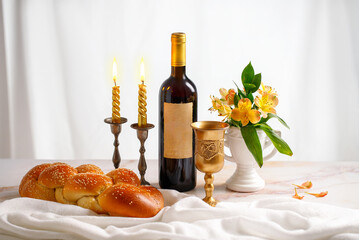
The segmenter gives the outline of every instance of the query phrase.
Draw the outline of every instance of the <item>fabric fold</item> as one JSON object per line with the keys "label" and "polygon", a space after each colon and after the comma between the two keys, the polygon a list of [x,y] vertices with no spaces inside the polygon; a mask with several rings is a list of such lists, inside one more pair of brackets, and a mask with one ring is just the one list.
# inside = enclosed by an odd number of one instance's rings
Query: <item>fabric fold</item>
{"label": "fabric fold", "polygon": [[221,202],[214,208],[204,203],[201,199],[171,190],[160,190],[166,200],[166,206],[153,218],[137,218],[115,217],[104,215],[99,215],[89,210],[76,206],[27,198],[16,198],[0,203],[0,231],[1,239],[92,239],[100,240],[105,239],[183,239],[193,240],[198,239],[331,239],[359,239],[359,210],[350,209],[315,203],[310,203],[289,198],[269,198],[246,202],[235,202],[230,200]]}

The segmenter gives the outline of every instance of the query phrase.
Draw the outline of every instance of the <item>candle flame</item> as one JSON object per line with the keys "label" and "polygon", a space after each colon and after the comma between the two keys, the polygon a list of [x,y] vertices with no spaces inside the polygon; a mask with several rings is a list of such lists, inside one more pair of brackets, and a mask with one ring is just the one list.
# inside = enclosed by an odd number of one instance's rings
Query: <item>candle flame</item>
{"label": "candle flame", "polygon": [[116,86],[117,74],[117,65],[116,58],[114,58],[113,63],[113,80]]}
{"label": "candle flame", "polygon": [[143,83],[145,79],[145,75],[144,64],[143,58],[141,58],[140,73],[140,78],[142,83]]}

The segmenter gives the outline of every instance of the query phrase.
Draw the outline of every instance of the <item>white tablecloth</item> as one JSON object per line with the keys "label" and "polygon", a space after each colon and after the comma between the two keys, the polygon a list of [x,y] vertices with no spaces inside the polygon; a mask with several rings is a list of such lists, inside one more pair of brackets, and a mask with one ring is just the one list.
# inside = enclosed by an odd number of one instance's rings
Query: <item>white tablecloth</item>
{"label": "white tablecloth", "polygon": [[[204,198],[203,179],[203,174],[198,171],[197,180],[197,187],[186,195],[175,191],[162,190],[167,205],[156,217],[148,219],[142,219],[101,216],[80,207],[32,199],[19,198],[18,187],[22,177],[30,169],[34,166],[45,162],[40,160],[2,159],[0,171],[0,240],[15,239],[120,239],[295,239],[303,240],[312,239],[359,239],[359,191],[359,162],[265,162],[265,167],[257,170],[267,183],[263,190],[253,193],[240,193],[229,191],[225,186],[225,182],[231,175],[236,167],[229,163],[225,164],[223,170],[215,175],[215,186],[214,197],[221,201],[215,208],[209,207],[200,198]],[[317,198],[298,192],[306,197],[300,201],[292,198],[294,191],[292,183],[300,184],[308,180],[313,180],[313,186],[311,192],[329,191],[328,195],[323,198]],[[147,161],[148,167],[146,175],[147,180],[158,187],[158,161]],[[75,167],[85,163],[92,163],[101,167],[105,173],[113,169],[112,162],[103,160],[89,161],[76,161],[70,160],[65,162]],[[124,160],[120,164],[137,172],[138,160]]]}
{"label": "white tablecloth", "polygon": [[359,239],[359,210],[350,209],[323,204],[305,202],[290,198],[276,197],[246,202],[220,202],[215,208],[211,207],[198,198],[170,190],[162,190],[167,205],[156,217],[146,219],[134,218],[114,217],[102,215],[98,215],[91,211],[80,207],[52,202],[26,198],[16,198],[7,200],[0,204],[0,239],[92,239],[96,240],[111,239],[198,239],[297,239],[305,240],[316,239]]}

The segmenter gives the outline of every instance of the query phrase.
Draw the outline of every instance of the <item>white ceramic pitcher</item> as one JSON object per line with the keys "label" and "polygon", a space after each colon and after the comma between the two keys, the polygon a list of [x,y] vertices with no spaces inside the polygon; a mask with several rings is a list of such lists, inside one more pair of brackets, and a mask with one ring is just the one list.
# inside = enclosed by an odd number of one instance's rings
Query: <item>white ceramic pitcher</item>
{"label": "white ceramic pitcher", "polygon": [[[230,127],[225,134],[225,138],[224,145],[230,149],[232,156],[225,155],[225,159],[232,162],[235,162],[237,165],[236,169],[232,176],[226,181],[226,187],[231,190],[241,192],[253,192],[258,191],[264,188],[265,184],[264,180],[259,176],[254,167],[254,164],[257,164],[253,156],[247,147],[242,136],[240,129],[235,127]],[[266,156],[262,156],[264,161],[268,160],[274,156],[277,153],[277,149],[273,145],[271,141],[267,136],[264,131],[258,129],[257,133],[263,150],[269,148],[267,147],[273,146],[273,150],[269,152]],[[281,131],[275,131],[275,133],[281,136]]]}

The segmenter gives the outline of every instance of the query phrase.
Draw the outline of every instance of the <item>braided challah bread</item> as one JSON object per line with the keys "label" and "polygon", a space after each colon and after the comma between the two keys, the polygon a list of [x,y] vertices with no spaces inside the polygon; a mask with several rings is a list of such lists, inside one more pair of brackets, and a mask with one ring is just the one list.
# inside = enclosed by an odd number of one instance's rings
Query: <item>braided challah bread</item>
{"label": "braided challah bread", "polygon": [[155,188],[151,186],[141,186],[139,178],[133,171],[123,168],[115,169],[105,175],[99,167],[91,164],[87,164],[74,168],[67,164],[63,163],[48,163],[34,166],[23,178],[19,187],[19,193],[21,197],[27,197],[51,201],[55,201],[60,203],[77,205],[94,211],[101,214],[109,214],[114,216],[135,217],[151,217],[157,214],[164,206],[164,202],[162,194]]}

